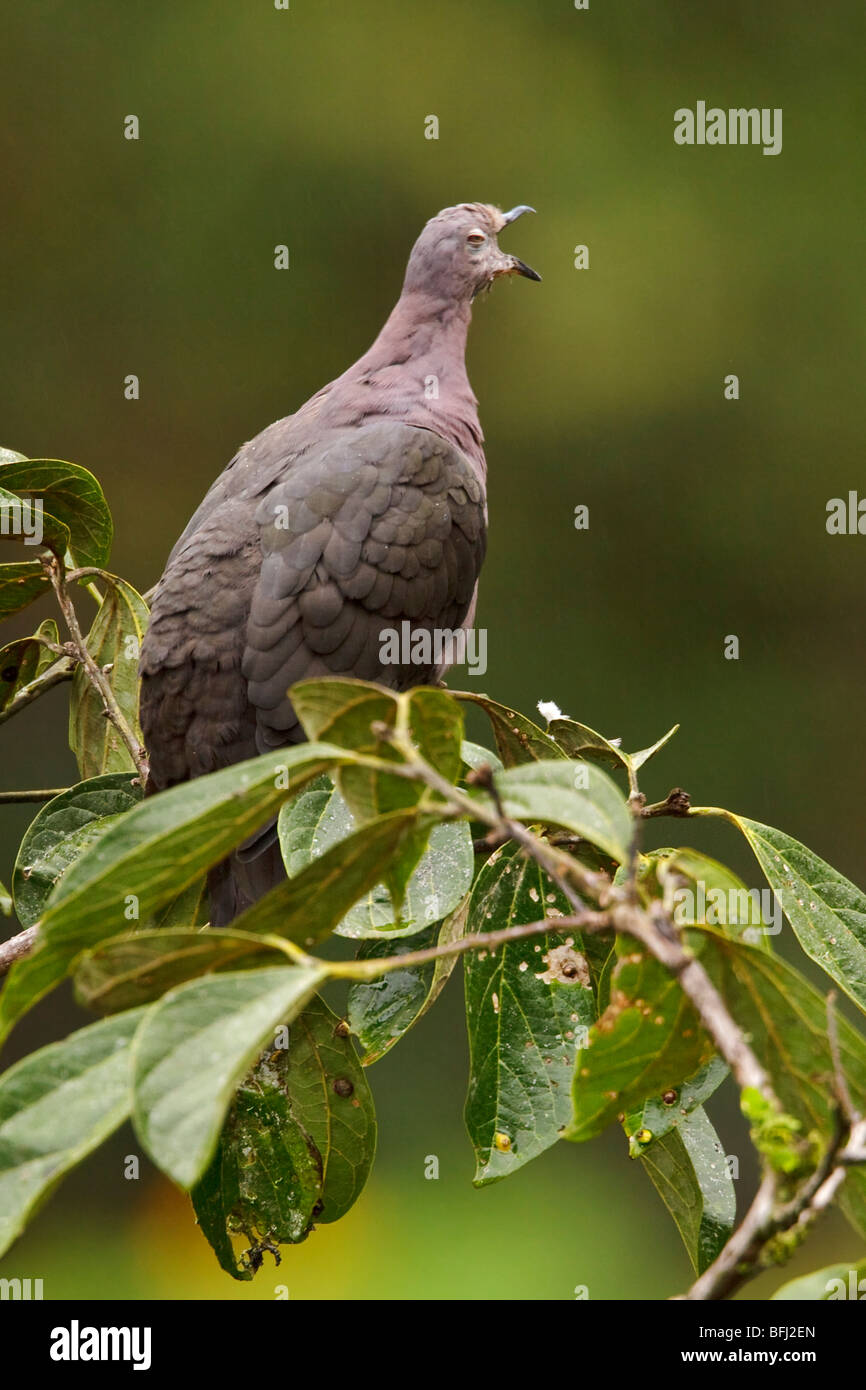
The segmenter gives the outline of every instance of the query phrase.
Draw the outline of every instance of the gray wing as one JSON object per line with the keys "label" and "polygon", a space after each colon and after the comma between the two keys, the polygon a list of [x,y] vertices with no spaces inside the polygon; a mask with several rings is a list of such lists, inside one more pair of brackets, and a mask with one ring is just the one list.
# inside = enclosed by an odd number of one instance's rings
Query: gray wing
{"label": "gray wing", "polygon": [[341,431],[297,461],[261,501],[256,512],[263,561],[251,605],[242,664],[256,718],[256,744],[260,752],[303,737],[286,692],[299,679],[331,674],[375,680],[398,690],[437,678],[442,670],[434,665],[388,664],[381,660],[382,633],[408,620],[413,630],[458,629],[472,617],[476,587],[487,541],[483,489],[471,462],[460,451],[433,432],[382,419],[361,428]]}
{"label": "gray wing", "polygon": [[432,432],[381,419],[364,427],[332,431],[291,460],[275,461],[276,428],[264,432],[266,456],[255,461],[258,440],[245,447],[213,489],[172,553],[156,593],[142,653],[141,721],[150,760],[150,788],[162,788],[303,737],[285,692],[298,679],[329,674],[352,675],[402,689],[438,677],[439,669],[381,664],[380,634],[407,619],[416,627],[455,629],[471,621],[476,587],[487,541],[483,488],[472,464],[460,451]]}

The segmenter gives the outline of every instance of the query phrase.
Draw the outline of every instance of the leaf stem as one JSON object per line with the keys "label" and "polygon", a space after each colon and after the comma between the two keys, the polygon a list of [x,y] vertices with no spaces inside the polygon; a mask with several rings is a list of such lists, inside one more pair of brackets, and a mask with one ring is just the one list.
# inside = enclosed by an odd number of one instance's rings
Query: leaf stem
{"label": "leaf stem", "polygon": [[48,668],[38,677],[20,689],[14,697],[0,713],[0,723],[4,722],[20,710],[33,702],[46,691],[59,684],[72,678],[77,664],[71,657],[66,656]]}
{"label": "leaf stem", "polygon": [[[66,577],[61,566],[54,556],[43,556],[42,562],[53,588],[71,638],[76,659],[81,663],[94,689],[102,701],[107,716],[117,730],[138,771],[143,786],[147,778],[147,764],[144,751],[124,715],[107,679],[94,660],[88,648],[80,627],[75,609],[66,587]],[[84,576],[90,570],[72,570],[68,577],[75,579]]]}
{"label": "leaf stem", "polygon": [[411,966],[423,965],[436,960],[466,953],[473,950],[495,951],[498,947],[518,940],[551,932],[562,933],[569,930],[586,931],[601,931],[611,926],[609,914],[588,909],[565,916],[547,918],[494,931],[469,934],[454,941],[394,956],[364,961],[327,962],[316,960],[315,964],[325,966],[333,977],[367,981],[389,972]]}
{"label": "leaf stem", "polygon": [[68,786],[67,787],[39,789],[12,791],[0,791],[0,804],[7,803],[25,803],[46,802],[69,790]]}

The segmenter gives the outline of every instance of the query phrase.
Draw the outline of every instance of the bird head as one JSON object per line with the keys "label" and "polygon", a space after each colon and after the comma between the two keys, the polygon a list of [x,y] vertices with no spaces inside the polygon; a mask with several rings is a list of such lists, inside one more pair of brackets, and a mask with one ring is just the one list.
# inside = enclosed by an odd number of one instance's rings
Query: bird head
{"label": "bird head", "polygon": [[407,268],[404,290],[425,292],[440,298],[467,301],[491,285],[499,276],[517,274],[538,282],[542,277],[517,257],[502,251],[497,242],[502,230],[524,213],[535,210],[522,204],[505,213],[494,206],[477,203],[465,203],[442,211],[427,223],[413,248]]}

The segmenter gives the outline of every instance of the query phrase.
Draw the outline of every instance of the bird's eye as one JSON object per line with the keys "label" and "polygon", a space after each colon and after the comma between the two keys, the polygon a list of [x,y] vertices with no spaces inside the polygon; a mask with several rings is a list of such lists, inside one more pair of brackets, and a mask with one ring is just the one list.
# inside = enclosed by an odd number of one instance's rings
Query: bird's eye
{"label": "bird's eye", "polygon": [[486,234],[481,230],[477,228],[469,232],[467,236],[467,243],[473,247],[480,247],[486,240]]}

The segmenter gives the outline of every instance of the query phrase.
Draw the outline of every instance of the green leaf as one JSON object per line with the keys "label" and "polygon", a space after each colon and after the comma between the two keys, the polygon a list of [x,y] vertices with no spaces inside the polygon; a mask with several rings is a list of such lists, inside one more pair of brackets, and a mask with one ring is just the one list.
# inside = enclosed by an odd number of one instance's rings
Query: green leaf
{"label": "green leaf", "polygon": [[303,744],[226,768],[147,798],[107,830],[63,875],[41,920],[36,949],[13,966],[0,999],[0,1041],[23,1013],[63,978],[77,954],[125,928],[134,909],[142,923],[271,818],[285,798],[327,767],[351,755],[327,745]]}
{"label": "green leaf", "polygon": [[374,891],[376,883],[407,841],[415,837],[417,822],[430,820],[413,807],[365,822],[356,830],[322,845],[321,849],[300,872],[278,887],[236,919],[234,925],[243,930],[261,932],[274,932],[310,947],[336,928],[342,934],[348,934],[345,925],[354,910],[351,905]]}
{"label": "green leaf", "polygon": [[[390,939],[414,934],[446,916],[457,907],[471,886],[474,862],[470,827],[464,822],[434,825],[427,847],[407,883],[400,918],[386,885],[384,869],[380,865],[381,880],[348,910],[336,930],[338,934],[354,939],[386,936]],[[286,871],[293,876],[352,834],[356,821],[339,791],[324,778],[283,808],[277,825]]]}
{"label": "green leaf", "polygon": [[866,1260],[857,1261],[852,1260],[832,1265],[786,1282],[772,1296],[772,1300],[787,1301],[836,1301],[841,1300],[866,1301]]}
{"label": "green leaf", "polygon": [[10,917],[13,909],[13,901],[11,896],[5,887],[0,881],[0,914]]}
{"label": "green leaf", "polygon": [[[424,965],[408,966],[404,969],[391,971],[376,980],[354,983],[349,990],[347,1013],[350,1030],[358,1039],[365,1052],[361,1062],[366,1067],[378,1060],[432,1007],[450,976],[457,961],[457,955],[439,958]],[[370,960],[453,943],[463,935],[469,900],[465,899],[462,905],[442,922],[435,923],[409,941],[375,940],[364,942],[357,953],[360,960]]]}
{"label": "green leaf", "polygon": [[[252,1280],[267,1250],[278,1258],[278,1245],[302,1242],[312,1229],[314,1214],[322,1193],[322,1159],[309,1137],[292,1117],[290,1101],[285,1088],[285,1060],[288,1054],[275,1052],[263,1058],[239,1086],[218,1142],[215,1156],[191,1194],[199,1225],[215,1252],[222,1268],[238,1280]],[[231,1237],[242,1232],[250,1246],[237,1257]]]}
{"label": "green leaf", "polygon": [[[596,1016],[588,969],[579,935],[553,933],[516,941],[489,953],[473,951],[465,960],[466,1013],[470,1052],[469,1085],[464,1115],[476,1156],[476,1186],[507,1176],[555,1142],[571,1117],[569,1086],[581,1035]],[[513,844],[496,851],[484,865],[473,888],[467,920],[467,933],[492,931],[569,912],[568,902],[535,862],[525,858]]]}
{"label": "green leaf", "polygon": [[339,1219],[353,1206],[365,1184],[373,1162],[376,1145],[376,1120],[372,1096],[360,1062],[338,1018],[317,995],[290,1026],[286,1085],[294,1117],[313,1141],[323,1160],[323,1198],[317,1219],[325,1224]]}
{"label": "green leaf", "polygon": [[655,1140],[642,1151],[641,1161],[677,1225],[696,1273],[700,1274],[713,1262],[733,1230],[736,1213],[736,1197],[733,1183],[728,1170],[723,1147],[703,1108],[699,1107],[665,1136]]}
{"label": "green leaf", "polygon": [[[374,1156],[376,1132],[372,1098],[350,1042],[342,1034],[336,1017],[317,996],[289,1027],[289,1048],[270,1051],[240,1086],[213,1161],[192,1196],[200,1224],[225,1269],[239,1279],[250,1279],[261,1261],[263,1251],[305,1239],[316,1221],[335,1221],[350,1208],[364,1185]],[[230,1236],[243,1230],[251,1247],[237,1261]]]}
{"label": "green leaf", "polygon": [[628,759],[619,746],[581,723],[564,717],[553,719],[549,726],[549,732],[567,757],[574,759],[590,759],[605,762],[618,769],[628,769]]}
{"label": "green leaf", "polygon": [[[496,775],[495,782],[507,816],[520,821],[545,823],[560,826],[584,838],[619,862],[627,858],[633,829],[632,820],[625,798],[610,777],[600,769],[584,762],[544,760],[509,769]],[[491,804],[488,794],[480,791],[473,794]]]}
{"label": "green leaf", "polygon": [[277,1026],[292,1021],[327,976],[327,968],[285,966],[205,977],[171,991],[149,1010],[133,1046],[134,1099],[132,1116],[141,1142],[157,1166],[183,1188],[195,1186],[212,1159],[235,1088],[272,1037]]}
{"label": "green leaf", "polygon": [[683,849],[656,851],[645,857],[644,864],[652,866],[663,892],[667,889],[676,926],[705,925],[718,928],[726,935],[770,951],[772,936],[776,933],[770,913],[764,913],[759,890],[749,890],[741,879],[721,863],[695,850]]}
{"label": "green leaf", "polygon": [[44,638],[55,643],[59,642],[57,623],[48,618],[37,628],[37,632],[32,636],[19,639],[0,649],[0,712],[5,711],[22,689],[34,681],[56,662],[57,656],[38,639]]}
{"label": "green leaf", "polygon": [[[70,538],[68,528],[42,506],[38,513],[34,510],[40,504],[0,486],[0,533],[4,537],[38,548],[48,548],[61,560],[66,553]],[[6,470],[0,464],[0,482]]]}
{"label": "green leaf", "polygon": [[[334,678],[300,682],[291,688],[291,700],[309,738],[326,739],[333,744],[395,763],[403,762],[400,752],[372,731],[371,725],[378,722],[403,733],[426,761],[452,783],[456,781],[461,766],[462,716],[458,703],[442,689],[417,687],[398,695],[371,683]],[[360,821],[394,810],[417,804],[424,792],[422,784],[361,767],[349,766],[338,770],[339,787],[354,816]]]}
{"label": "green leaf", "polygon": [[196,879],[178,895],[159,908],[149,920],[151,925],[162,930],[177,930],[197,929],[209,923],[209,904],[206,875]]}
{"label": "green leaf", "polygon": [[[106,591],[86,640],[87,649],[106,676],[112,692],[130,728],[141,744],[142,737],[138,721],[138,662],[141,644],[149,619],[149,611],[141,596],[124,580],[105,574]],[[113,723],[105,716],[103,700],[94,688],[83,667],[78,666],[73,677],[69,722],[69,744],[78,762],[81,778],[97,776],[102,773],[135,770],[135,764]]]}
{"label": "green leaf", "polygon": [[626,756],[628,757],[634,770],[638,770],[669,742],[679,729],[680,725],[676,724],[656,742],[649,747]]}
{"label": "green leaf", "polygon": [[464,702],[478,704],[487,715],[492,727],[499,754],[506,769],[538,759],[552,759],[566,756],[552,737],[519,712],[484,695],[461,691],[454,692],[455,698]]}
{"label": "green leaf", "polygon": [[0,464],[0,486],[23,495],[41,498],[47,511],[68,529],[70,557],[74,566],[105,566],[110,553],[113,531],[111,516],[101,488],[95,477],[85,468],[60,460],[29,459]]}
{"label": "green leaf", "polygon": [[4,447],[0,447],[0,464],[26,460],[26,455]]}
{"label": "green leaf", "polygon": [[435,825],[429,837],[429,843],[408,880],[400,914],[397,919],[392,899],[383,882],[376,886],[347,912],[336,930],[338,935],[354,939],[397,938],[414,935],[453,911],[465,897],[471,887],[474,865],[471,831],[465,821]]}
{"label": "green leaf", "polygon": [[139,1010],[90,1025],[22,1059],[0,1077],[0,1255],[21,1232],[29,1218],[66,1173],[110,1135],[128,1116],[130,1100],[129,1045],[143,1015]]}
{"label": "green leaf", "polygon": [[230,929],[217,931],[177,930],[141,931],[112,938],[78,959],[75,988],[82,1002],[105,1013],[158,998],[165,990],[210,971],[249,969],[262,964],[262,953],[271,954],[273,949],[256,934],[266,933],[309,946],[328,935],[345,914],[348,906],[371,887],[418,816],[413,808],[371,821],[313,861],[291,879],[279,885],[234,921]]}
{"label": "green leaf", "polygon": [[50,584],[40,561],[34,560],[0,565],[0,621],[18,612],[40,597],[49,590]]}
{"label": "green leaf", "polygon": [[[292,703],[310,739],[327,738],[331,743],[390,762],[402,763],[404,754],[372,730],[376,724],[385,725],[410,743],[425,760],[448,781],[455,783],[460,771],[463,721],[459,705],[444,689],[417,687],[397,695],[372,683],[335,679],[300,682],[291,688]],[[360,822],[391,811],[416,805],[425,794],[424,784],[350,763],[337,771],[338,786],[356,820]],[[417,832],[405,842],[384,877],[398,917],[407,883],[426,846],[432,824],[419,820]]]}
{"label": "green leaf", "polygon": [[862,1009],[866,1011],[866,894],[810,850],[780,831],[733,814],[729,818],[739,827],[748,840],[771,886],[803,949]]}
{"label": "green leaf", "polygon": [[626,771],[637,771],[665,746],[678,730],[680,725],[675,725],[653,745],[633,754],[628,754],[617,744],[577,721],[562,717],[550,721],[549,733],[570,758],[587,758],[604,762]]}
{"label": "green leaf", "polygon": [[503,764],[497,755],[483,746],[470,741],[464,740],[461,746],[461,759],[465,768],[475,770],[483,766],[489,766],[494,772],[503,770]]}
{"label": "green leaf", "polygon": [[13,873],[12,884],[17,915],[23,927],[30,927],[41,917],[50,894],[71,865],[126,813],[138,804],[143,796],[141,788],[128,773],[114,773],[80,782],[46,803],[34,818],[21,841]]}
{"label": "green leaf", "polygon": [[[640,1156],[649,1138],[660,1139],[678,1126],[713,1094],[729,1075],[729,1069],[719,1056],[714,1055],[679,1087],[651,1097],[624,1117],[623,1126],[629,1139],[629,1149],[632,1157]],[[648,1136],[642,1142],[636,1135]]]}
{"label": "green leaf", "polygon": [[74,977],[76,997],[82,1005],[100,1014],[111,1014],[158,999],[170,989],[202,975],[253,968],[285,959],[285,953],[251,933],[228,929],[149,929],[118,935],[83,953],[77,960]]}
{"label": "green leaf", "polygon": [[[775,1092],[786,1112],[800,1122],[804,1138],[814,1131],[827,1140],[834,1131],[833,1085],[834,1067],[827,1035],[826,1000],[801,974],[784,961],[755,948],[725,938],[708,929],[687,931],[688,944],[695,950],[770,1077]],[[866,1039],[841,1016],[837,1020],[841,1061],[856,1109],[866,1109]],[[845,1183],[840,1204],[855,1228],[866,1237],[866,1166],[852,1167]]]}
{"label": "green leaf", "polygon": [[611,1001],[576,1060],[572,1094],[575,1115],[564,1137],[580,1142],[598,1134],[622,1112],[634,1111],[655,1095],[678,1089],[711,1056],[713,1049],[680,985],[667,969],[652,958],[625,944],[611,981]]}

